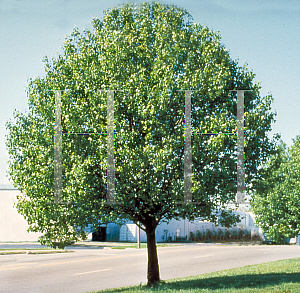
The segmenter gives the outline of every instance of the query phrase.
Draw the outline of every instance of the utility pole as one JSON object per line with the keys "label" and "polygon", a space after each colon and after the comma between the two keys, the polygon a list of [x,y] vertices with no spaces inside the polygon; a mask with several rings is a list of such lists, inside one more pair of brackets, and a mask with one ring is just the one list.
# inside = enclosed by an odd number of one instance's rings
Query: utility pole
{"label": "utility pole", "polygon": [[[137,226],[137,249],[140,249],[140,228],[141,227]],[[139,224],[139,223],[140,222],[136,223]]]}

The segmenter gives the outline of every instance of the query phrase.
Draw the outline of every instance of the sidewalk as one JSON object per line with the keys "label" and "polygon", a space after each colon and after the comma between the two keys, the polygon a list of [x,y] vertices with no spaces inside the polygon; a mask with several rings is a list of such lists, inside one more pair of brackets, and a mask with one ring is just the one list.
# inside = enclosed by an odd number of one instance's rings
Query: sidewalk
{"label": "sidewalk", "polygon": [[[73,244],[65,248],[69,248],[83,247],[87,248],[104,247],[125,246],[131,246],[136,244],[137,243],[121,242],[106,242],[86,241],[80,241]],[[16,248],[16,249],[20,248],[29,249],[38,249],[47,248],[47,246],[43,245],[36,241],[37,242],[0,242],[0,250],[3,249],[11,249]]]}
{"label": "sidewalk", "polygon": [[18,249],[22,248],[27,249],[43,249],[48,247],[43,245],[42,245],[38,242],[0,242],[0,250],[3,249]]}
{"label": "sidewalk", "polygon": [[99,242],[84,241],[65,247],[65,250],[59,249],[54,249],[44,245],[42,245],[38,242],[0,242],[0,255],[25,254],[43,254],[56,253],[69,252],[80,249],[110,249],[110,247],[135,245],[132,243],[127,243],[105,242]]}

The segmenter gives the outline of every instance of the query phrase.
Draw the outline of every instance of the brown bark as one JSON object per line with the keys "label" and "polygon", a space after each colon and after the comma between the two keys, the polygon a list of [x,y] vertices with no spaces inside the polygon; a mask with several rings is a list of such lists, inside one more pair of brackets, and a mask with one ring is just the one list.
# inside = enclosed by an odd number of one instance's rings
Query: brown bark
{"label": "brown bark", "polygon": [[148,260],[148,266],[147,277],[148,281],[147,285],[150,286],[154,285],[158,282],[160,281],[159,273],[159,269],[157,252],[155,236],[155,228],[147,229],[146,228],[147,240]]}

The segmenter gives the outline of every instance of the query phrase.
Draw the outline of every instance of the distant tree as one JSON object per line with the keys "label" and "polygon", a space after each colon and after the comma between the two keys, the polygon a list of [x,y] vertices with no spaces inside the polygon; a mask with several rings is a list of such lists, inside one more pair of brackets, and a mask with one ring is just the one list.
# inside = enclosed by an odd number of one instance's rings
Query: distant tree
{"label": "distant tree", "polygon": [[286,238],[291,238],[300,234],[300,148],[300,136],[298,135],[293,141],[293,145],[289,148],[281,141],[277,148],[277,153],[270,158],[264,167],[265,176],[265,180],[260,183],[259,192],[255,193],[252,199],[253,203],[251,204],[256,220],[256,224],[263,230],[267,237],[279,243],[284,243]]}
{"label": "distant tree", "polygon": [[[227,207],[228,202],[235,200],[236,188],[236,135],[202,135],[208,132],[236,132],[236,98],[230,89],[252,89],[245,93],[245,163],[247,187],[253,179],[262,177],[258,168],[273,151],[273,142],[266,136],[274,119],[274,113],[270,113],[272,96],[260,97],[258,84],[254,83],[254,74],[231,59],[228,52],[220,41],[220,36],[206,27],[192,22],[188,12],[175,6],[156,3],[145,3],[138,6],[128,4],[106,11],[103,21],[92,19],[93,31],[86,30],[81,34],[76,28],[63,44],[63,54],[52,60],[45,59],[45,77],[30,79],[28,88],[29,114],[14,112],[15,124],[8,122],[7,146],[10,154],[10,164],[9,173],[13,183],[22,193],[18,198],[17,209],[27,220],[31,230],[44,233],[43,244],[63,247],[71,240],[85,239],[85,225],[131,220],[146,232],[148,248],[148,284],[152,285],[160,280],[155,235],[155,230],[159,223],[173,219],[207,219],[229,227],[239,219]],[[62,93],[62,122],[63,132],[105,132],[107,125],[106,93],[98,90],[115,89],[124,91],[115,93],[115,172],[116,180],[115,201],[123,204],[106,204],[106,136],[64,136],[62,141],[63,157],[63,201],[72,203],[68,205],[52,205],[48,203],[54,201],[53,180],[54,169],[53,154],[54,93],[55,89],[68,90]],[[193,201],[201,204],[175,204],[184,200],[184,94],[176,90],[200,90],[192,94],[193,143]]]}

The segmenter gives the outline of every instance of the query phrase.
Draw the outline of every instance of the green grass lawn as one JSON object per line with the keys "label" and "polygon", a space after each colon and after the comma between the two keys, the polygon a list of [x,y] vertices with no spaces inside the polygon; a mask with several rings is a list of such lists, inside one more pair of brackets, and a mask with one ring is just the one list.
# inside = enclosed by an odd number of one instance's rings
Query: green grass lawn
{"label": "green grass lawn", "polygon": [[6,249],[0,249],[0,255],[4,255],[19,254],[41,254],[60,253],[67,253],[72,252],[74,251],[68,250],[58,250],[60,249],[55,250],[50,248],[30,248],[32,249],[24,248],[10,248]]}
{"label": "green grass lawn", "polygon": [[[137,248],[137,244],[131,244],[127,245],[127,244],[125,245],[113,246],[110,248],[115,249],[120,249],[133,248]],[[160,244],[158,244],[160,243],[156,244],[157,247],[162,247],[183,246],[179,244],[177,245]],[[147,248],[147,243],[140,243],[140,248]]]}
{"label": "green grass lawn", "polygon": [[248,266],[240,268],[221,271],[218,272],[185,278],[167,280],[163,282],[156,288],[149,288],[144,285],[99,291],[96,293],[104,292],[108,293],[117,292],[130,292],[134,293],[147,292],[158,292],[171,293],[188,292],[193,293],[197,292],[230,293],[266,292],[299,293],[300,291],[300,258],[296,258],[294,259],[278,261],[257,265]]}
{"label": "green grass lawn", "polygon": [[[40,254],[59,253],[64,253],[75,252],[70,250],[53,249],[49,247],[43,247],[41,248],[3,248],[5,249],[0,248],[0,255],[19,254]],[[73,245],[76,246],[81,246],[89,248],[90,247],[94,248],[99,247],[108,247],[112,249],[120,249],[133,248],[137,248],[137,244],[135,243],[119,243],[121,244],[117,246],[99,245]],[[175,245],[161,244],[157,244],[157,247],[164,247],[173,246]],[[141,243],[139,248],[147,248],[147,243]],[[174,246],[183,246],[179,244],[177,245]]]}

